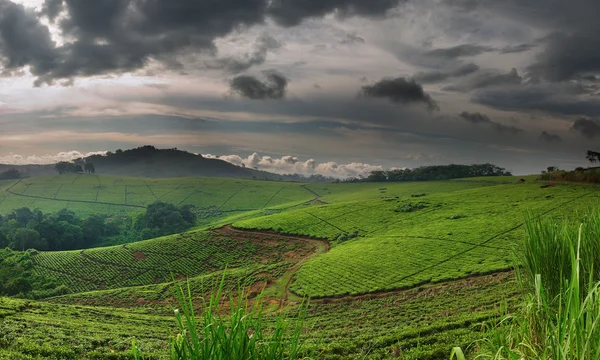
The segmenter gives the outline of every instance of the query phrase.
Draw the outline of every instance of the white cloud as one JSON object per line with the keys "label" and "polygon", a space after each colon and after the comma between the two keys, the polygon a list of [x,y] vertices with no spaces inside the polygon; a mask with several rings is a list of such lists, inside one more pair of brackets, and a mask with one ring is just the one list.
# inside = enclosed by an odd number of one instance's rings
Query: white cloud
{"label": "white cloud", "polygon": [[71,161],[75,159],[96,155],[102,155],[106,154],[106,151],[100,151],[84,153],[74,150],[66,152],[60,152],[56,154],[49,154],[38,156],[39,155],[23,156],[12,153],[6,156],[0,156],[0,164],[19,165],[36,165],[53,164],[62,161]]}
{"label": "white cloud", "polygon": [[288,174],[297,173],[305,175],[310,175],[317,174],[321,175],[341,178],[351,176],[355,177],[361,175],[366,175],[375,170],[383,170],[382,166],[354,162],[347,164],[338,164],[334,162],[317,163],[314,159],[303,161],[294,156],[283,156],[280,158],[275,158],[268,156],[261,156],[255,152],[251,155],[245,158],[238,155],[225,155],[219,156],[208,154],[203,154],[204,158],[218,159],[223,160],[236,165],[248,167],[280,174]]}

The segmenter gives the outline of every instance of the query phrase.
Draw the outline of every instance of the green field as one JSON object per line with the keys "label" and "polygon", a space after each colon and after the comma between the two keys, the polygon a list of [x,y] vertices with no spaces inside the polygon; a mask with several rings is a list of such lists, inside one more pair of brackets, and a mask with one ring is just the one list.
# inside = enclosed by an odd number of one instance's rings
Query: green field
{"label": "green field", "polygon": [[112,214],[135,212],[158,200],[179,205],[191,204],[201,208],[214,208],[224,212],[245,211],[294,206],[311,200],[315,197],[299,183],[288,183],[234,179],[206,178],[162,179],[147,179],[92,175],[56,175],[58,176],[26,179],[11,182],[5,181],[0,182],[0,214],[19,207],[38,208],[46,213],[66,208],[81,214],[99,213]]}
{"label": "green field", "polygon": [[[303,296],[312,298],[306,334],[307,344],[319,344],[324,359],[362,358],[375,359],[394,357],[399,350],[406,359],[446,359],[452,346],[464,346],[480,336],[481,322],[496,315],[503,301],[516,301],[519,292],[511,273],[504,272],[514,267],[514,253],[523,239],[525,215],[576,219],[600,202],[598,188],[594,185],[537,183],[534,177],[527,177],[525,183],[518,183],[519,177],[479,178],[435,182],[311,184],[229,179],[142,179],[89,175],[65,175],[0,183],[0,214],[24,206],[50,212],[66,207],[78,213],[124,214],[138,211],[158,200],[178,205],[191,204],[199,208],[217,210],[220,215],[199,220],[197,229],[183,234],[112,247],[60,252],[39,252],[32,255],[33,272],[51,278],[68,287],[72,293],[40,302],[0,299],[0,359],[41,358],[124,358],[132,338],[138,338],[143,350],[159,359],[166,357],[167,331],[174,325],[170,315],[176,304],[172,292],[171,277],[188,278],[195,294],[202,297],[226,269],[228,284],[250,287],[253,295],[263,289],[272,310],[292,311]],[[52,328],[59,333],[50,338],[47,330]],[[76,329],[86,323],[85,333]]]}

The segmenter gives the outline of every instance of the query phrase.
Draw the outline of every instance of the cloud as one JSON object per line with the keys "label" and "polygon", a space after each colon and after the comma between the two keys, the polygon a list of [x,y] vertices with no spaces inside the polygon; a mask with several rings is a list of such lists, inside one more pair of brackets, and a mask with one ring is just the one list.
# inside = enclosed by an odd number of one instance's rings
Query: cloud
{"label": "cloud", "polygon": [[34,11],[30,9],[25,9],[22,5],[18,5],[8,0],[0,0],[0,70],[6,75],[22,70],[25,66],[30,66],[31,71],[35,74],[43,74],[56,66],[58,54],[55,48],[55,45],[51,38],[48,28],[40,23]]}
{"label": "cloud", "polygon": [[300,24],[304,19],[324,16],[324,14],[335,13],[338,17],[343,18],[353,16],[380,17],[386,14],[389,10],[398,6],[400,0],[311,0],[296,1],[282,0],[271,0],[268,12],[280,25],[287,26],[294,26]]}
{"label": "cloud", "polygon": [[451,60],[456,59],[462,57],[466,57],[479,55],[486,52],[490,52],[495,50],[494,48],[486,46],[469,44],[464,44],[460,45],[446,48],[440,48],[428,51],[423,54],[424,56],[434,58],[442,59],[447,60]]}
{"label": "cloud", "polygon": [[355,34],[346,34],[344,38],[341,41],[340,39],[340,43],[345,45],[360,44],[364,44],[365,42],[364,38],[361,37]]}
{"label": "cloud", "polygon": [[[99,75],[128,73],[145,68],[151,62],[157,62],[178,70],[183,66],[180,59],[187,54],[215,54],[214,40],[227,35],[237,29],[265,24],[268,18],[273,18],[280,26],[294,26],[300,24],[304,19],[322,17],[333,12],[341,17],[356,16],[381,16],[398,5],[399,0],[310,0],[304,1],[270,0],[208,0],[186,1],[160,0],[147,1],[127,0],[46,0],[41,13],[56,25],[62,38],[69,40],[60,45],[55,44],[51,39],[47,25],[43,25],[33,12],[8,0],[0,0],[0,51],[4,67],[13,70],[24,69],[27,65],[36,79],[36,85],[52,84],[59,80]],[[240,71],[262,60],[264,49],[259,49],[246,60],[236,63],[232,58],[226,66]]]}
{"label": "cloud", "polygon": [[426,84],[433,83],[437,83],[448,79],[448,78],[465,76],[476,72],[479,70],[479,66],[473,63],[469,63],[453,67],[446,70],[435,71],[421,72],[414,75],[413,78],[417,82]]}
{"label": "cloud", "polygon": [[509,73],[502,73],[490,70],[474,72],[472,76],[465,78],[462,82],[444,87],[443,90],[449,91],[468,92],[479,89],[509,85],[517,85],[522,83],[522,78],[514,67]]}
{"label": "cloud", "polygon": [[279,49],[282,45],[277,39],[267,34],[262,34],[257,40],[251,53],[246,54],[244,57],[235,57],[231,56],[227,57],[219,58],[213,61],[209,61],[207,65],[209,69],[224,69],[235,74],[243,72],[251,68],[251,67],[263,64],[266,60],[269,51]]}
{"label": "cloud", "polygon": [[503,47],[500,51],[501,54],[505,54],[518,53],[525,52],[535,48],[538,45],[534,44],[519,44],[521,45],[509,46]]}
{"label": "cloud", "polygon": [[285,97],[287,87],[289,80],[281,74],[274,72],[266,72],[266,81],[262,81],[251,75],[240,75],[231,80],[230,85],[231,91],[240,95],[243,97],[254,100],[271,99],[281,99]]}
{"label": "cloud", "polygon": [[0,164],[17,165],[37,165],[54,164],[61,161],[69,161],[94,155],[105,155],[107,151],[99,151],[83,153],[75,150],[65,152],[61,152],[54,154],[23,156],[16,154],[10,154],[6,156],[0,156]]}
{"label": "cloud", "polygon": [[429,110],[439,110],[439,107],[436,102],[432,99],[430,95],[426,93],[421,85],[412,80],[408,80],[402,77],[397,78],[385,78],[372,85],[367,85],[362,87],[361,94],[366,97],[371,98],[384,98],[399,104],[414,104],[421,103],[426,105]]}
{"label": "cloud", "polygon": [[580,118],[575,121],[572,126],[571,129],[589,139],[592,139],[600,135],[600,123],[598,120],[586,118]]}
{"label": "cloud", "polygon": [[275,158],[268,156],[261,156],[254,152],[253,154],[245,158],[238,155],[225,155],[219,156],[207,154],[203,157],[223,160],[239,166],[243,166],[251,168],[255,168],[279,174],[291,174],[298,173],[304,175],[308,175],[319,174],[324,176],[339,177],[339,178],[351,176],[356,177],[360,175],[366,175],[375,170],[383,170],[383,166],[377,166],[361,163],[354,162],[347,164],[338,164],[334,162],[317,163],[314,159],[303,161],[294,156],[283,156],[280,158]]}
{"label": "cloud", "polygon": [[541,84],[539,85],[528,85],[499,87],[494,89],[486,89],[476,93],[471,101],[503,110],[535,110],[562,115],[575,115],[595,117],[600,113],[600,99],[585,95],[585,88],[575,84]]}
{"label": "cloud", "polygon": [[459,117],[470,123],[475,124],[485,124],[491,126],[495,130],[499,132],[508,132],[512,134],[518,134],[523,132],[523,130],[517,127],[504,125],[493,121],[486,115],[477,112],[473,113],[467,112],[466,111],[459,114]]}
{"label": "cloud", "polygon": [[542,131],[542,132],[537,140],[549,143],[559,143],[563,142],[563,139],[558,135],[550,133],[546,131]]}

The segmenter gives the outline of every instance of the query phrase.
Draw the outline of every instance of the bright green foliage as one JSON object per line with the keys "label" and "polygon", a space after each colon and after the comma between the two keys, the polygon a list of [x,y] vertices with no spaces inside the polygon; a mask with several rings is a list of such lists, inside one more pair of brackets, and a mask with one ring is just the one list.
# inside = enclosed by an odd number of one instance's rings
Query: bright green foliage
{"label": "bright green foliage", "polygon": [[180,235],[165,237],[126,245],[77,251],[55,252],[42,252],[32,257],[35,274],[51,276],[75,292],[143,285],[166,282],[172,274],[193,277],[223,269],[227,266],[233,268],[251,266],[259,262],[267,265],[282,262],[280,251],[289,244],[284,240],[277,244],[264,243],[248,241],[240,241],[210,232],[199,231]]}
{"label": "bright green foliage", "polygon": [[556,224],[550,221],[537,221],[530,218],[527,223],[528,235],[525,246],[528,250],[523,254],[525,275],[524,284],[529,291],[525,304],[516,313],[490,325],[489,336],[480,342],[481,346],[480,355],[487,358],[498,359],[587,360],[600,358],[600,277],[597,271],[599,253],[597,248],[599,217],[600,211],[596,210],[590,213],[578,230],[568,223]]}
{"label": "bright green foliage", "polygon": [[176,286],[177,296],[181,310],[175,310],[178,334],[171,339],[171,360],[294,360],[299,358],[302,349],[301,336],[306,308],[304,304],[300,305],[297,318],[293,322],[280,314],[276,315],[274,327],[270,328],[266,323],[264,318],[262,301],[260,296],[251,304],[243,290],[239,289],[237,296],[230,296],[228,316],[220,314],[223,306],[222,301],[225,277],[208,301],[203,301],[201,307],[202,313],[198,322],[194,309],[193,295],[190,286],[185,293],[180,285]]}
{"label": "bright green foliage", "polygon": [[[465,346],[480,337],[481,322],[495,318],[502,300],[513,304],[519,300],[518,287],[507,273],[483,278],[432,286],[379,296],[328,302],[314,301],[310,304],[304,324],[301,340],[304,344],[303,356],[310,356],[316,344],[319,350],[317,358],[327,360],[360,359],[393,359],[395,354],[402,353],[402,359],[445,359],[454,345]],[[0,298],[0,359],[28,359],[28,356],[53,359],[131,359],[131,344],[134,339],[145,359],[170,359],[169,336],[177,331],[177,325],[173,318],[173,309],[182,307],[174,303],[160,309],[160,315],[150,308],[117,309],[105,307],[71,306],[40,302]],[[276,326],[275,317],[265,312],[263,327],[271,329]],[[286,318],[297,319],[299,309],[294,306],[283,313]],[[194,305],[199,307],[202,303],[195,300]],[[215,282],[207,282],[209,288]]]}
{"label": "bright green foliage", "polygon": [[[428,282],[434,282],[511,268],[514,264],[513,247],[523,239],[524,214],[529,211],[536,215],[561,216],[577,216],[576,210],[584,211],[600,201],[593,186],[556,186],[543,189],[537,184],[504,184],[456,190],[455,182],[428,183],[426,208],[410,212],[396,211],[411,202],[411,195],[415,192],[411,184],[406,184],[411,191],[402,193],[386,183],[386,193],[378,199],[329,204],[317,207],[308,207],[234,223],[235,228],[271,230],[289,234],[307,235],[335,240],[342,234],[359,234],[358,238],[342,242],[333,241],[331,251],[308,262],[296,274],[291,288],[295,293],[313,297],[336,296],[409,287]],[[382,191],[380,186],[362,190],[369,193]],[[478,183],[460,181],[460,185],[473,185]],[[326,188],[335,190],[335,184],[329,184]],[[447,192],[440,191],[448,185]],[[343,184],[361,186],[365,184]]]}
{"label": "bright green foliage", "polygon": [[314,199],[315,195],[301,186],[304,184],[234,179],[204,178],[149,179],[87,174],[71,175],[25,179],[17,181],[0,181],[0,214],[22,207],[38,208],[45,212],[53,212],[63,208],[67,208],[83,215],[97,213],[118,214],[135,212],[158,200],[176,205],[193,205],[199,208],[214,208],[224,212],[254,210],[277,207],[283,205],[292,206]]}

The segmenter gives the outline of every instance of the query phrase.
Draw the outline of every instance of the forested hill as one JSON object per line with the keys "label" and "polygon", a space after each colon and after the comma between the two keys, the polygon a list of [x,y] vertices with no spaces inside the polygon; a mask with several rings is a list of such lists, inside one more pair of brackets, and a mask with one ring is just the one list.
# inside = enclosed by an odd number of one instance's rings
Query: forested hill
{"label": "forested hill", "polygon": [[199,155],[175,149],[158,149],[152,146],[144,146],[138,148],[122,151],[110,152],[105,155],[94,155],[82,160],[94,164],[96,173],[102,174],[138,177],[166,178],[175,177],[188,177],[195,176],[218,177],[273,179],[279,179],[280,175],[237,166],[222,160],[205,158]]}
{"label": "forested hill", "polygon": [[[282,175],[234,165],[222,160],[205,158],[199,155],[175,149],[159,149],[149,145],[127,150],[118,150],[114,152],[109,152],[105,155],[94,155],[86,158],[73,160],[73,165],[80,165],[82,170],[86,163],[92,163],[96,174],[135,177],[160,178],[194,177],[196,176],[209,177],[242,178],[250,179],[296,181],[322,182],[331,181],[332,179],[316,175],[309,177],[305,177],[296,174]],[[58,173],[54,165],[0,165],[0,174],[15,169],[24,177],[33,177],[51,175]]]}

